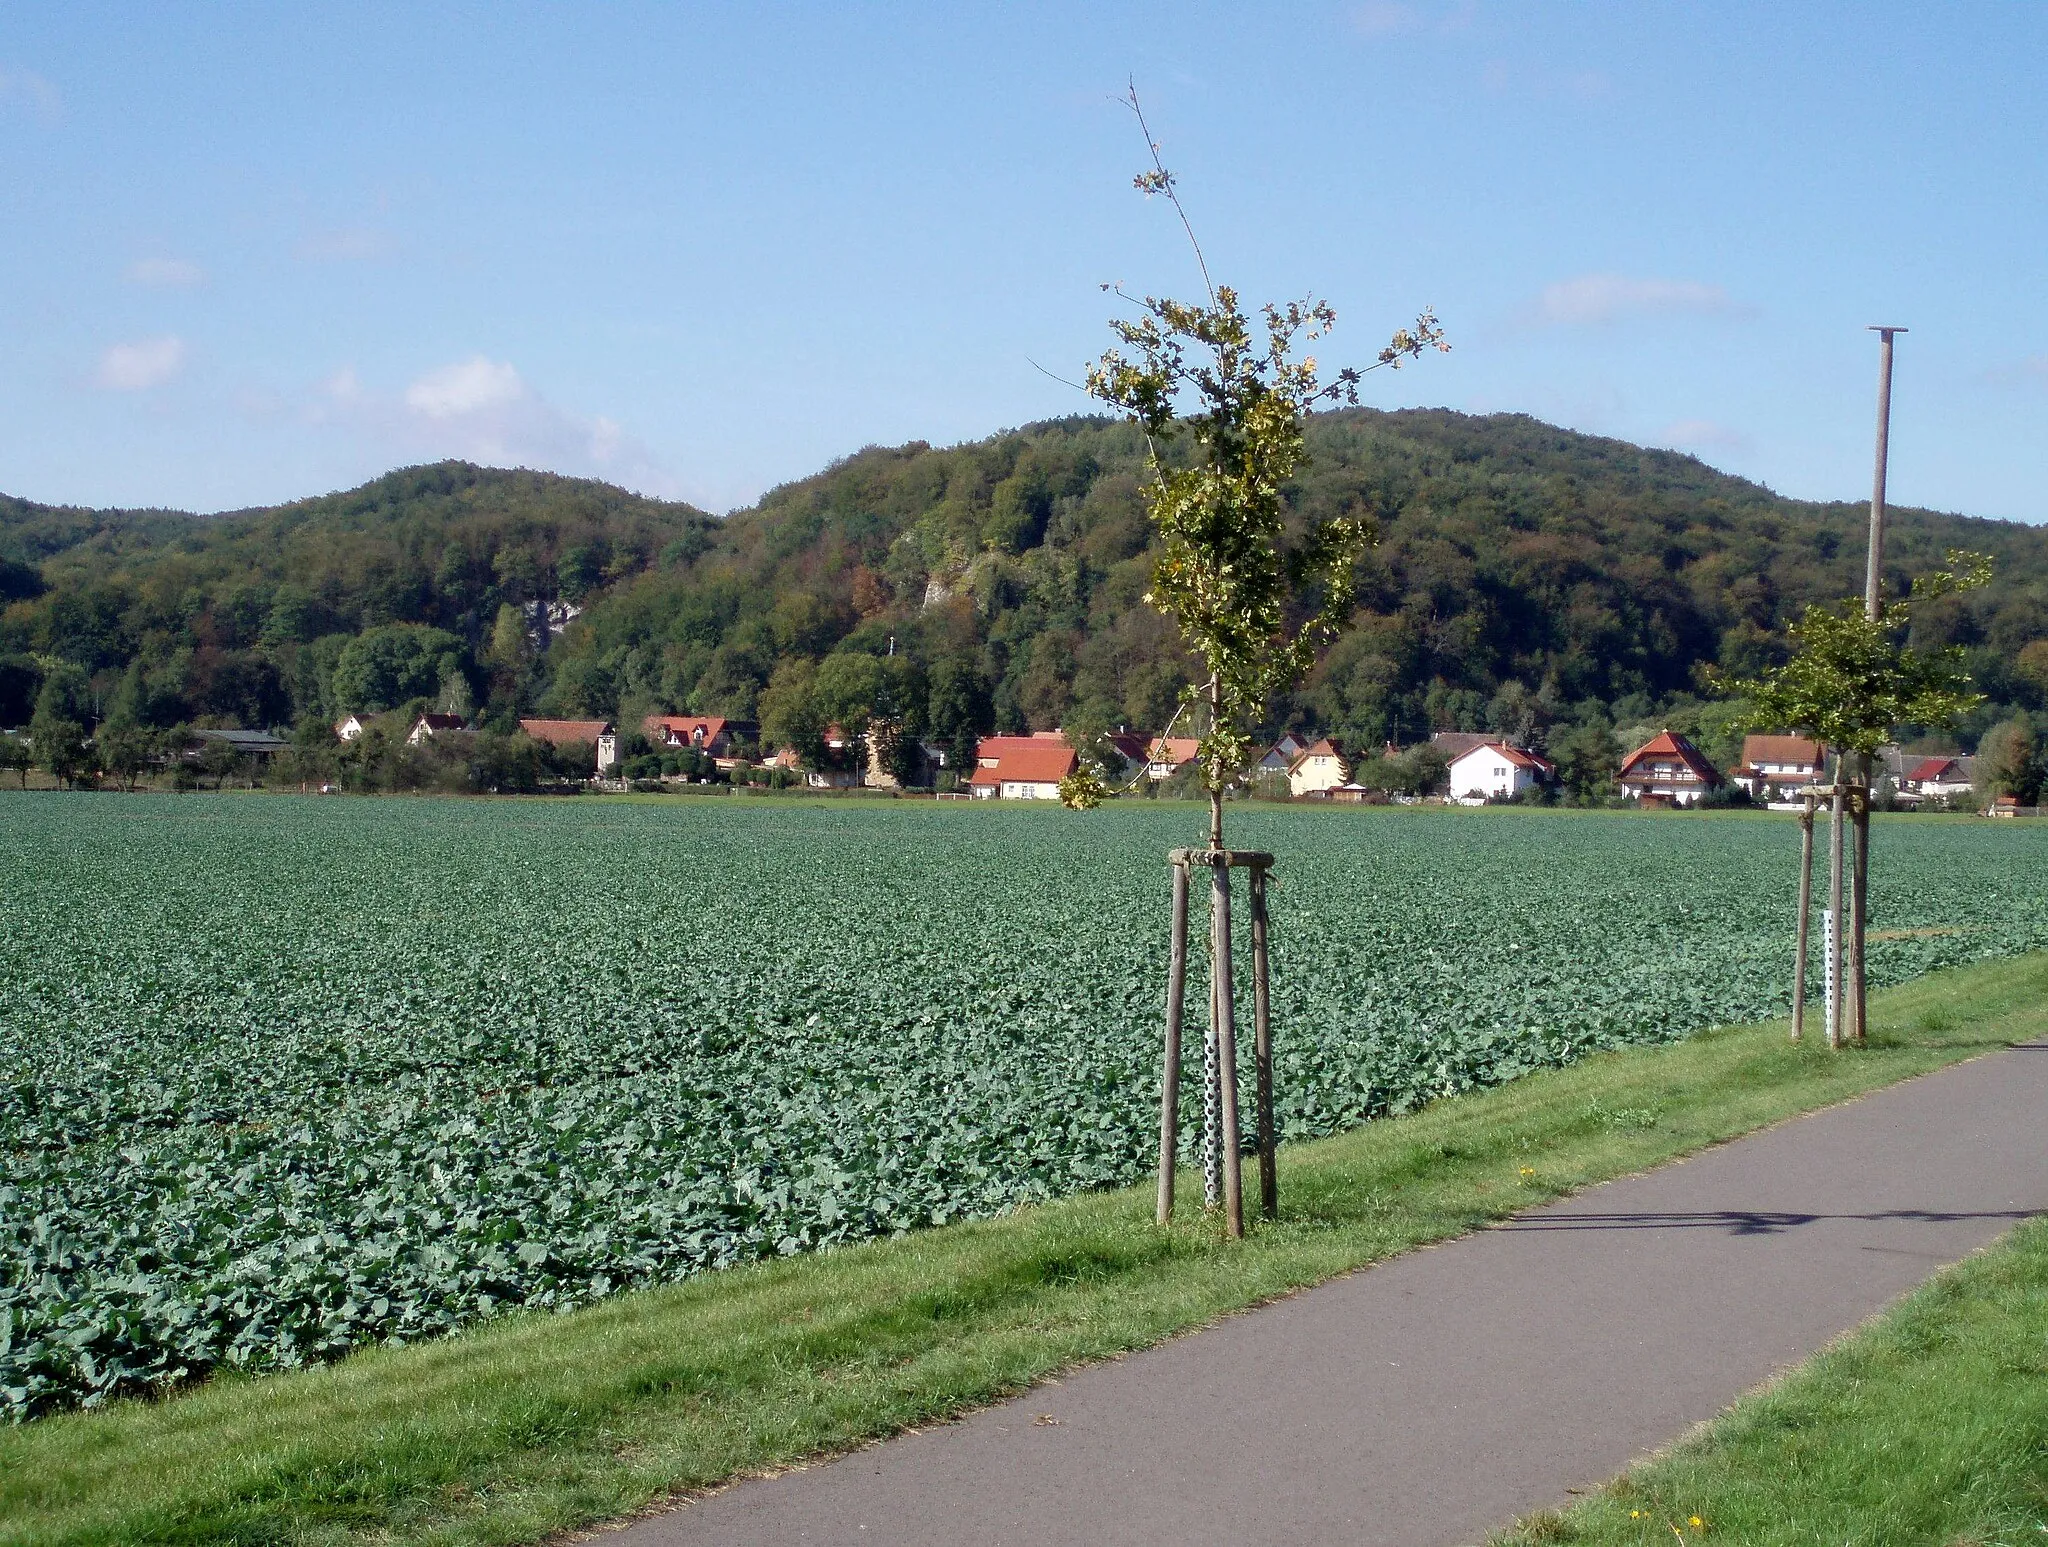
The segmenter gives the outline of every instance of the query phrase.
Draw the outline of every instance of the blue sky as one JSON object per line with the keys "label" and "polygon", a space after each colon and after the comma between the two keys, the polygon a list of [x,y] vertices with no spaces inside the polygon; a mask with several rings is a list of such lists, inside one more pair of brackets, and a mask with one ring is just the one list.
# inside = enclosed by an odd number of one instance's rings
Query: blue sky
{"label": "blue sky", "polygon": [[1315,289],[1341,313],[1327,360],[1368,357],[1390,329],[1433,304],[1456,350],[1371,379],[1375,403],[1525,411],[1573,427],[1681,449],[1800,497],[1868,496],[1876,350],[1865,323],[1901,322],[1891,490],[1897,501],[2042,522],[2048,505],[2048,5],[1519,5],[1392,0],[1277,6],[104,6],[15,3],[0,19],[0,490],[46,501],[223,509],[321,492],[444,454],[591,474],[724,510],[870,442],[955,441],[1089,405],[1033,365],[1072,377],[1106,342],[1101,281],[1188,295],[1197,280],[1169,211],[1130,190],[1143,142],[1114,96],[1134,75],[1217,273],[1256,301]]}

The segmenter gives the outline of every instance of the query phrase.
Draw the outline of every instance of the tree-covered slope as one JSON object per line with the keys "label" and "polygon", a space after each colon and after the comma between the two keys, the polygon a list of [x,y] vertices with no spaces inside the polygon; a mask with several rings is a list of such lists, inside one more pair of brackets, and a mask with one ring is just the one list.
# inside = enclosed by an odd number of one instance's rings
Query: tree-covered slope
{"label": "tree-covered slope", "polygon": [[[0,505],[0,556],[15,561],[0,650],[76,660],[102,697],[141,693],[148,715],[272,722],[360,707],[363,693],[471,696],[479,709],[632,717],[651,710],[704,711],[790,724],[812,712],[855,717],[876,706],[946,740],[982,727],[1162,725],[1189,668],[1166,625],[1142,603],[1148,567],[1141,439],[1123,424],[1076,417],[953,447],[868,448],[721,521],[589,482],[447,464],[396,473],[350,493],[215,519]],[[1373,513],[1383,538],[1361,577],[1359,623],[1278,717],[1371,744],[1456,726],[1562,737],[1572,726],[1693,714],[1704,664],[1747,670],[1769,660],[1804,603],[1861,591],[1865,507],[1792,502],[1684,456],[1560,430],[1521,416],[1356,410],[1317,418],[1296,506],[1305,515],[1348,507]],[[1887,569],[1897,580],[1935,566],[1950,546],[1991,552],[1999,567],[1992,587],[1927,610],[1917,627],[1965,647],[1993,709],[2042,707],[2042,686],[2014,668],[2021,648],[2048,635],[2048,530],[1923,511],[1895,510]],[[558,636],[541,626],[550,601],[583,608]]]}

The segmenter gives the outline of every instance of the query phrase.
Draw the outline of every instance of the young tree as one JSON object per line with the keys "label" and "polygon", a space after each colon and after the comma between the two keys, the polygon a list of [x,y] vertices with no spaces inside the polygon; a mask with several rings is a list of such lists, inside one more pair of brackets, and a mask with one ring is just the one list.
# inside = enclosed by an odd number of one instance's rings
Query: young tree
{"label": "young tree", "polygon": [[17,773],[21,788],[25,790],[27,772],[34,763],[34,754],[29,740],[19,735],[0,733],[0,770],[10,770]]}
{"label": "young tree", "polygon": [[151,763],[156,750],[156,734],[125,715],[111,717],[102,724],[95,739],[102,766],[120,782],[126,791],[133,792],[138,777]]}
{"label": "young tree", "polygon": [[1866,618],[1862,598],[1810,606],[1791,631],[1796,649],[1786,664],[1749,682],[1715,677],[1716,687],[1751,701],[1750,725],[1807,734],[1839,752],[1871,756],[1901,724],[1939,729],[1950,725],[1983,700],[1971,687],[1960,649],[1916,650],[1904,643],[1914,607],[1921,602],[1988,583],[1990,562],[1978,555],[1956,551],[1948,555],[1949,568],[1916,581],[1910,596],[1884,604],[1877,619]]}
{"label": "young tree", "polygon": [[[1263,307],[1257,324],[1244,312],[1235,289],[1214,283],[1171,174],[1163,165],[1133,88],[1127,100],[1145,135],[1152,166],[1134,179],[1140,192],[1165,197],[1182,221],[1202,275],[1207,303],[1127,296],[1139,315],[1110,324],[1119,342],[1087,370],[1087,390],[1143,428],[1149,448],[1148,510],[1161,544],[1147,601],[1175,622],[1208,674],[1186,694],[1208,710],[1199,761],[1211,808],[1210,847],[1221,849],[1223,798],[1247,764],[1253,729],[1275,693],[1299,680],[1321,646],[1348,625],[1354,608],[1354,566],[1376,537],[1370,516],[1358,511],[1291,530],[1285,488],[1305,458],[1303,419],[1321,406],[1357,403],[1361,370],[1346,367],[1325,383],[1314,355],[1296,356],[1297,345],[1323,337],[1337,319],[1329,303],[1313,298]],[[1412,327],[1397,330],[1368,371],[1448,348],[1434,315],[1425,309]]]}
{"label": "young tree", "polygon": [[[1805,733],[1838,754],[1830,829],[1830,910],[1840,906],[1844,816],[1853,817],[1856,829],[1856,863],[1850,908],[1846,994],[1836,1001],[1847,1014],[1830,1014],[1829,1045],[1835,1045],[1846,1023],[1851,1037],[1861,1039],[1865,1004],[1864,941],[1867,900],[1870,759],[1900,724],[1945,728],[1982,701],[1965,673],[1961,649],[1917,651],[1906,643],[1912,610],[1918,603],[1988,583],[1991,565],[1983,556],[1951,550],[1946,569],[1922,578],[1907,596],[1882,605],[1871,618],[1861,597],[1809,606],[1792,632],[1796,648],[1785,664],[1751,681],[1731,681],[1712,673],[1709,678],[1725,692],[1751,700],[1750,723],[1759,728]],[[1805,926],[1802,901],[1798,973],[1804,974]],[[1860,796],[1844,793],[1851,784],[1862,787]]]}
{"label": "young tree", "polygon": [[2010,795],[2023,805],[2031,805],[2039,798],[2045,774],[2039,739],[2031,722],[2022,715],[1993,726],[1980,740],[1975,758],[1975,782],[1986,803],[2000,795]]}
{"label": "young tree", "polygon": [[[1147,511],[1160,545],[1146,601],[1176,624],[1208,678],[1187,688],[1182,704],[1207,710],[1197,762],[1210,807],[1208,850],[1222,856],[1224,792],[1246,776],[1254,730],[1275,694],[1301,679],[1321,646],[1349,624],[1356,606],[1356,564],[1375,537],[1370,514],[1356,510],[1327,520],[1291,523],[1286,488],[1305,458],[1304,418],[1322,405],[1358,403],[1361,371],[1346,367],[1325,383],[1314,356],[1295,353],[1335,325],[1334,309],[1312,296],[1247,317],[1233,288],[1216,284],[1133,88],[1127,100],[1143,132],[1151,165],[1134,179],[1140,192],[1165,198],[1180,218],[1202,276],[1207,303],[1118,294],[1137,314],[1110,324],[1118,342],[1087,370],[1086,389],[1143,429],[1148,448]],[[1214,1203],[1219,1182],[1229,1235],[1243,1234],[1231,976],[1229,860],[1213,871],[1210,1034],[1205,1045],[1205,1191]],[[1265,870],[1254,860],[1250,872],[1253,936],[1261,1191],[1267,1213],[1278,1212],[1269,1030],[1265,1005]],[[1162,1095],[1158,1217],[1170,1220],[1176,1164],[1180,1020],[1179,977],[1170,972]],[[1447,348],[1434,315],[1425,309],[1413,327],[1396,332],[1369,370]],[[1189,856],[1176,861],[1173,950],[1184,963]],[[1061,791],[1070,804],[1085,807],[1101,796],[1089,780],[1071,780]]]}
{"label": "young tree", "polygon": [[89,759],[86,723],[92,716],[92,696],[84,669],[67,662],[54,662],[45,673],[29,728],[34,760],[62,784],[69,784],[86,770]]}

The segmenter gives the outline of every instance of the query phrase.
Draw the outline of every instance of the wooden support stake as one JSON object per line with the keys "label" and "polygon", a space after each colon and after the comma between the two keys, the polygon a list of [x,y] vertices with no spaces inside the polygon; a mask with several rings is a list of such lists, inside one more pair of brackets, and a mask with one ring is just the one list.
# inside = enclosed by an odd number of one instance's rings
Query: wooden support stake
{"label": "wooden support stake", "polygon": [[1212,1031],[1220,1085],[1220,1142],[1226,1234],[1231,1238],[1242,1238],[1244,1231],[1232,968],[1230,904],[1230,869],[1227,858],[1220,858],[1213,867],[1212,916]]}
{"label": "wooden support stake", "polygon": [[1815,798],[1810,794],[1803,794],[1800,818],[1801,836],[1801,855],[1798,900],[1796,954],[1795,958],[1791,1039],[1796,1041],[1802,1039],[1806,998],[1806,973],[1809,954],[1809,927],[1813,861],[1813,833]]}
{"label": "wooden support stake", "polygon": [[1181,1053],[1188,935],[1189,876],[1186,862],[1177,860],[1172,864],[1172,897],[1170,931],[1170,961],[1167,993],[1165,1040],[1162,1068],[1159,1163],[1156,1218],[1159,1225],[1169,1224],[1173,1213],[1178,1149],[1178,1103],[1181,1074]]}
{"label": "wooden support stake", "polygon": [[1869,797],[1869,760],[1863,759],[1863,784],[1852,796],[1852,817],[1854,825],[1854,861],[1849,948],[1850,1019],[1847,1029],[1849,1039],[1859,1043],[1864,1041],[1867,1028],[1866,1002],[1865,941],[1867,924],[1870,808]]}
{"label": "wooden support stake", "polygon": [[1830,1050],[1841,1046],[1843,986],[1841,969],[1842,957],[1844,878],[1843,874],[1845,791],[1839,768],[1831,792],[1829,848],[1829,899],[1831,928],[1825,942],[1828,978],[1834,990],[1827,1000],[1825,1019],[1826,1039]]}
{"label": "wooden support stake", "polygon": [[1273,1105],[1273,1072],[1269,998],[1268,925],[1266,898],[1267,869],[1253,866],[1250,873],[1250,890],[1254,988],[1254,1048],[1255,1052],[1257,1141],[1259,1154],[1261,1211],[1266,1218],[1277,1218],[1277,1137]]}

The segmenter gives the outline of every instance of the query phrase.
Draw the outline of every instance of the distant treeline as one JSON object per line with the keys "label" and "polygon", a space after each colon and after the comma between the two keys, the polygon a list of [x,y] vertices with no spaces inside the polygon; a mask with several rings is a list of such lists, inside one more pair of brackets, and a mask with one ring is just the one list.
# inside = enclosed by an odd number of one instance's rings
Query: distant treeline
{"label": "distant treeline", "polygon": [[[650,712],[726,714],[793,742],[882,718],[906,736],[955,746],[989,730],[1163,728],[1192,669],[1169,627],[1143,603],[1149,563],[1141,440],[1125,425],[1076,417],[952,448],[870,448],[724,519],[588,481],[451,464],[402,470],[349,493],[232,515],[68,510],[0,499],[0,724],[26,724],[55,672],[80,713],[149,728],[187,723],[282,728],[364,710],[439,706],[507,734],[522,713],[637,723]],[[1491,730],[1571,758],[1609,756],[1615,729],[1669,723],[1726,760],[1735,716],[1704,700],[1702,667],[1752,672],[1776,660],[1801,606],[1861,590],[1864,507],[1793,502],[1680,455],[1567,432],[1524,417],[1350,410],[1311,423],[1312,462],[1292,497],[1303,518],[1344,509],[1373,515],[1382,540],[1360,577],[1358,627],[1336,644],[1271,726],[1337,734],[1358,749],[1415,742],[1436,729]],[[1895,586],[1962,546],[1995,556],[1994,584],[1918,612],[1921,641],[1960,644],[1988,704],[1962,730],[1965,747],[1992,724],[2048,708],[2048,530],[1905,509],[1895,512],[1887,569]]]}

